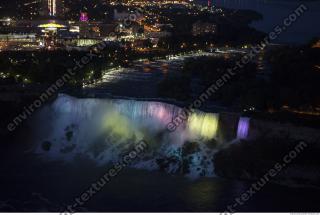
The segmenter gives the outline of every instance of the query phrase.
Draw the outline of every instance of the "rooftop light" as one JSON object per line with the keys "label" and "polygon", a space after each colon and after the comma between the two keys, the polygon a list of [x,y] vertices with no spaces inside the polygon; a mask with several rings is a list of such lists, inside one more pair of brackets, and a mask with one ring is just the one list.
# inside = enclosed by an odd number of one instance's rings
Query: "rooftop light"
{"label": "rooftop light", "polygon": [[57,28],[63,28],[67,26],[55,23],[48,23],[46,24],[42,24],[37,27],[42,28],[52,28],[50,29]]}

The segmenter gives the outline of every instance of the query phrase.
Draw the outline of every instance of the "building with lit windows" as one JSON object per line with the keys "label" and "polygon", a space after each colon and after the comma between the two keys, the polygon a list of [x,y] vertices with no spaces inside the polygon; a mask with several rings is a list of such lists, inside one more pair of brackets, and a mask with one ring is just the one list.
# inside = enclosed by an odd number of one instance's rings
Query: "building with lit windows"
{"label": "building with lit windows", "polygon": [[49,16],[56,16],[56,8],[57,10],[56,6],[57,8],[56,2],[57,4],[57,0],[48,0],[48,8]]}
{"label": "building with lit windows", "polygon": [[60,17],[64,16],[65,9],[64,6],[64,0],[43,0],[42,13],[42,15],[52,17]]}
{"label": "building with lit windows", "polygon": [[212,23],[198,21],[192,25],[192,34],[195,36],[206,34],[211,34],[215,33],[216,29],[216,25]]}

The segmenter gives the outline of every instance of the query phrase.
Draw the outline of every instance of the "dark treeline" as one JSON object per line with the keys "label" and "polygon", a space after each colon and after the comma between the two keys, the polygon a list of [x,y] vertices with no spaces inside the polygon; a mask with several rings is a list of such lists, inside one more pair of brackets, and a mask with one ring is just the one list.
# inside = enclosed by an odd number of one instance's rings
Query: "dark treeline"
{"label": "dark treeline", "polygon": [[320,62],[320,48],[312,48],[309,46],[295,47],[283,47],[269,52],[267,56],[269,63],[271,64],[272,72],[271,78],[272,90],[277,109],[278,108],[283,105],[295,108],[299,108],[303,107],[308,108],[320,108],[320,84],[319,86],[320,78],[320,70],[319,66]]}
{"label": "dark treeline", "polygon": [[[168,78],[162,81],[159,85],[159,91],[161,95],[177,99],[184,98],[184,100],[192,99],[191,92],[192,94],[191,82],[195,80],[199,80],[200,88],[204,90],[219,79],[226,73],[227,69],[232,68],[240,57],[239,55],[226,58],[224,57],[201,57],[189,59],[185,61],[179,78],[172,79]],[[234,104],[234,101],[238,101],[238,98],[251,86],[250,83],[255,81],[257,67],[255,63],[249,63],[242,68],[236,71],[237,75],[231,77],[230,81],[218,90],[212,96],[210,100],[222,102],[225,105],[230,105]],[[188,87],[182,85],[184,83]]]}
{"label": "dark treeline", "polygon": [[[262,111],[271,110],[279,110],[284,107],[305,110],[319,110],[320,104],[320,98],[319,94],[320,90],[320,48],[312,48],[311,45],[299,47],[281,47],[268,51],[266,55],[266,60],[271,70],[271,74],[265,74],[262,79],[257,73],[257,66],[254,62],[246,65],[241,69],[236,71],[238,75],[235,76],[212,96],[211,100],[221,102],[226,105],[233,105],[242,108],[254,107]],[[189,78],[200,78],[203,86],[207,86],[215,81],[223,75],[237,61],[237,57],[226,58],[206,57],[199,58],[188,60],[185,63],[181,74]]]}
{"label": "dark treeline", "polygon": [[[212,14],[204,11],[204,12],[195,13],[192,10],[176,9],[172,12],[173,9],[160,11],[160,14],[168,18],[173,27],[169,31],[171,32],[172,36],[160,39],[159,46],[163,48],[177,51],[184,50],[188,50],[196,48],[208,48],[213,45],[216,46],[242,46],[248,44],[255,44],[261,41],[265,35],[265,34],[254,29],[248,26],[249,23],[254,20],[258,20],[262,18],[260,14],[252,11],[239,11],[235,13],[226,9],[224,11],[224,16],[221,14]],[[215,31],[207,34],[203,33],[196,35],[192,35],[193,24],[197,22],[208,23],[214,24],[216,27]],[[166,20],[162,21],[166,23]]]}
{"label": "dark treeline", "polygon": [[108,48],[95,55],[92,59],[89,56],[90,62],[84,65],[80,62],[83,56],[87,56],[89,52],[85,51],[68,51],[64,50],[48,51],[45,50],[32,52],[30,51],[20,51],[0,52],[0,72],[7,77],[1,80],[2,84],[19,83],[31,84],[34,83],[49,84],[54,82],[64,74],[67,72],[67,69],[73,69],[77,64],[82,65],[76,70],[76,74],[68,84],[75,86],[83,83],[84,82],[92,81],[101,77],[103,69],[123,64],[128,56],[123,49],[118,46],[108,46]]}

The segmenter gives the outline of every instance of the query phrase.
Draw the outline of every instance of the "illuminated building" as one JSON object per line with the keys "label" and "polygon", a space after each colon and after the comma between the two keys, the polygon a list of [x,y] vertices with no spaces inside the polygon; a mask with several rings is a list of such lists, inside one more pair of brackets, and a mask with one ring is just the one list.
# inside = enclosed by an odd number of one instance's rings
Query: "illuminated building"
{"label": "illuminated building", "polygon": [[114,32],[115,25],[113,24],[108,24],[100,22],[80,22],[78,23],[79,27],[79,34],[80,38],[88,38],[95,39],[107,37],[111,32]]}
{"label": "illuminated building", "polygon": [[195,23],[192,26],[192,33],[194,36],[206,34],[211,34],[215,33],[216,29],[216,25],[211,23],[203,22],[199,21]]}
{"label": "illuminated building", "polygon": [[61,24],[53,23],[48,23],[46,24],[42,24],[37,27],[42,28],[43,28],[51,30],[51,29],[56,30],[58,28],[62,28],[67,27]]}
{"label": "illuminated building", "polygon": [[0,42],[35,42],[36,40],[36,34],[0,34]]}
{"label": "illuminated building", "polygon": [[312,45],[312,48],[320,48],[320,40],[318,41]]}
{"label": "illuminated building", "polygon": [[43,33],[44,45],[47,49],[51,49],[56,47],[57,45],[57,34],[58,30],[62,29],[66,29],[67,25],[66,27],[65,25],[53,22],[49,22],[51,23],[46,23],[38,25],[38,28],[42,29],[41,32]]}
{"label": "illuminated building", "polygon": [[39,42],[36,37],[36,34],[0,34],[0,51],[3,50],[23,50],[21,49],[27,50],[31,50],[38,47],[39,43]]}
{"label": "illuminated building", "polygon": [[87,22],[89,20],[88,15],[86,12],[81,12],[80,15],[80,21],[83,22]]}
{"label": "illuminated building", "polygon": [[46,16],[55,17],[61,17],[63,16],[65,11],[64,4],[64,0],[43,0],[42,13],[42,15]]}
{"label": "illuminated building", "polygon": [[0,19],[0,26],[10,26],[10,24],[11,24],[13,20],[10,18],[3,18],[5,19]]}
{"label": "illuminated building", "polygon": [[56,0],[48,0],[48,6],[49,16],[56,16],[56,5],[57,7],[56,3]]}

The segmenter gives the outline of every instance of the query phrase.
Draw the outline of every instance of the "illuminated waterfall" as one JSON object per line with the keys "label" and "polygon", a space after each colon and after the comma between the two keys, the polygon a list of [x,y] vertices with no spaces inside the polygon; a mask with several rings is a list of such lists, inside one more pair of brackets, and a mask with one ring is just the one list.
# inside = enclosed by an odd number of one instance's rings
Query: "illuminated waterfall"
{"label": "illuminated waterfall", "polygon": [[207,113],[196,110],[187,117],[184,122],[179,125],[178,129],[173,132],[167,131],[167,124],[171,122],[181,113],[183,109],[175,105],[158,102],[141,101],[117,99],[98,99],[94,98],[78,99],[61,93],[54,102],[45,106],[35,115],[33,127],[35,143],[35,152],[41,154],[46,159],[60,159],[68,161],[73,161],[77,156],[82,155],[94,160],[99,164],[118,161],[120,155],[124,153],[135,143],[143,139],[147,141],[152,149],[150,153],[144,160],[138,161],[133,166],[150,169],[155,169],[159,168],[157,161],[167,157],[171,163],[168,172],[175,172],[179,173],[181,162],[182,158],[174,159],[172,158],[181,156],[182,148],[187,144],[198,144],[193,150],[186,150],[189,154],[184,154],[184,158],[188,157],[190,175],[198,176],[201,168],[201,174],[213,175],[213,169],[212,158],[215,150],[207,146],[208,141],[216,138],[218,128],[219,114],[213,113]]}
{"label": "illuminated waterfall", "polygon": [[240,139],[245,139],[249,136],[248,135],[250,124],[250,118],[246,117],[240,117],[238,124],[237,134],[237,138]]}
{"label": "illuminated waterfall", "polygon": [[163,123],[169,123],[173,118],[173,117],[177,115],[180,109],[180,108],[177,107],[173,105],[157,102],[136,101],[132,100],[118,100],[114,102],[114,105],[119,112],[134,120],[144,120],[152,118],[157,120],[158,122]]}
{"label": "illuminated waterfall", "polygon": [[189,117],[188,122],[189,131],[194,134],[198,134],[201,138],[210,139],[214,138],[216,135],[218,127],[218,114],[217,114],[198,112],[199,113],[194,113]]}

